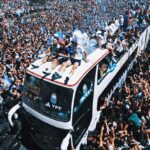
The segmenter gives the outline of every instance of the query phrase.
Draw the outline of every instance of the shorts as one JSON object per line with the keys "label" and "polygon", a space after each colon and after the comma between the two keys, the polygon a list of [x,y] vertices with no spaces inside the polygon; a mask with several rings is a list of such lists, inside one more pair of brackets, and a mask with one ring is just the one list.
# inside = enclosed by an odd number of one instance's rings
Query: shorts
{"label": "shorts", "polygon": [[71,64],[75,64],[76,62],[80,65],[79,66],[81,65],[81,60],[72,58],[71,56],[70,58]]}
{"label": "shorts", "polygon": [[102,48],[106,49],[107,43],[106,41],[106,43],[101,45]]}
{"label": "shorts", "polygon": [[58,57],[57,53],[52,52],[50,55],[51,58],[54,59]]}
{"label": "shorts", "polygon": [[60,64],[61,64],[67,61],[69,59],[66,57],[61,56],[57,58],[59,63]]}

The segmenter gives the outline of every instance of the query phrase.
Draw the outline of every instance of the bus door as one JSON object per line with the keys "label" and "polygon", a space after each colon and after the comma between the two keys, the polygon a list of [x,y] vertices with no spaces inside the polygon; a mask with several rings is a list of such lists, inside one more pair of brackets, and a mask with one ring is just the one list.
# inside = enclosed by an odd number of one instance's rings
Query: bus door
{"label": "bus door", "polygon": [[96,71],[95,66],[83,79],[80,83],[77,89],[74,102],[73,115],[73,125],[74,129],[73,136],[73,143],[75,147],[77,146],[90,124],[92,117],[92,108],[93,100],[94,90],[95,72]]}

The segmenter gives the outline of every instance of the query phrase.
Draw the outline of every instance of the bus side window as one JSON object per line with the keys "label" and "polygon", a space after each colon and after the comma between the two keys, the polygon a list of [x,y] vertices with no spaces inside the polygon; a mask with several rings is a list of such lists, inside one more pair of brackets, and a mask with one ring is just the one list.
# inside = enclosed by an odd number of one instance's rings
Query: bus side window
{"label": "bus side window", "polygon": [[100,82],[103,78],[108,72],[109,66],[109,56],[103,59],[103,60],[99,62],[98,67],[98,85]]}
{"label": "bus side window", "polygon": [[94,85],[95,77],[96,67],[94,67],[82,80],[77,88],[74,101],[73,116],[73,125],[74,129],[73,136],[73,142],[76,147],[82,137],[86,131],[91,121],[92,117],[92,113],[94,90]]}
{"label": "bus side window", "polygon": [[75,102],[74,112],[75,112],[79,111],[77,110],[80,109],[81,106],[87,99],[91,94],[93,91],[93,85],[94,87],[93,82],[88,81],[90,80],[85,80],[79,87],[79,89],[77,93],[77,97],[78,97],[76,101]]}
{"label": "bus side window", "polygon": [[86,102],[93,92],[94,90],[94,82],[95,70],[95,68],[93,72],[93,70],[87,74],[81,82],[78,88],[77,89],[75,101],[74,106],[74,111],[75,113],[78,112],[78,111],[82,105],[82,104]]}

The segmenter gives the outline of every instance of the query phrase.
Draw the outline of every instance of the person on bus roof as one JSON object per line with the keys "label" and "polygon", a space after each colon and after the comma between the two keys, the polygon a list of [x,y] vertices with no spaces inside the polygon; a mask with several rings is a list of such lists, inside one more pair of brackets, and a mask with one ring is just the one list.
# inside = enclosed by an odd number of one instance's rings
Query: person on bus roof
{"label": "person on bus roof", "polygon": [[81,65],[82,58],[83,60],[84,58],[85,62],[87,61],[86,56],[86,52],[82,46],[78,44],[77,38],[75,38],[71,41],[71,45],[69,45],[68,50],[70,56],[68,60],[63,64],[59,70],[59,75],[56,71],[55,74],[52,78],[54,79],[58,77],[60,78],[61,76],[60,74],[65,71],[66,68],[72,65],[72,68],[69,74],[69,76],[68,78],[67,76],[65,82],[66,85],[69,80],[69,78],[70,77],[74,74],[74,72],[77,68],[77,67]]}
{"label": "person on bus roof", "polygon": [[[44,64],[45,62],[49,60],[53,60],[57,57],[58,51],[60,47],[59,41],[58,37],[54,36],[53,42],[51,46],[45,51],[45,56],[42,60],[40,65]],[[38,68],[39,66],[33,64],[31,65],[35,68]]]}
{"label": "person on bus roof", "polygon": [[[54,59],[51,66],[50,70],[49,70],[46,68],[47,69],[46,72],[51,72],[51,71],[55,69],[57,65],[61,65],[60,69],[62,67],[68,59],[69,57],[69,52],[66,46],[67,44],[65,40],[64,39],[60,39],[59,42],[60,47],[57,52],[57,55]],[[45,74],[45,71],[43,71],[44,72]]]}
{"label": "person on bus roof", "polygon": [[79,66],[81,65],[82,58],[86,63],[87,61],[87,54],[85,50],[82,46],[78,44],[78,42],[77,38],[74,38],[72,41],[72,45],[74,45],[74,51],[73,55],[70,56],[70,60],[68,60],[67,65],[72,65],[72,68],[70,72],[68,77],[66,77],[65,82],[65,84],[67,84],[69,80],[69,76],[70,78],[74,73],[75,71],[78,67]]}
{"label": "person on bus roof", "polygon": [[107,37],[104,36],[102,32],[103,31],[97,31],[96,35],[98,44],[98,47],[103,50],[103,49],[107,49],[112,53],[114,49],[113,48],[111,44],[112,43],[107,42]]}
{"label": "person on bus roof", "polygon": [[108,49],[112,55],[113,57],[113,61],[116,62],[116,60],[114,58],[115,55],[113,45],[109,42],[107,41],[107,37],[104,35],[103,35],[102,31],[97,31],[96,35],[98,44],[98,46],[101,50]]}
{"label": "person on bus roof", "polygon": [[72,43],[74,46],[74,52],[71,56],[70,58],[70,62],[73,66],[71,71],[70,74],[73,74],[75,70],[75,68],[76,68],[81,65],[81,61],[83,58],[86,62],[86,52],[84,48],[80,45],[79,46],[78,41],[75,37],[72,41]]}

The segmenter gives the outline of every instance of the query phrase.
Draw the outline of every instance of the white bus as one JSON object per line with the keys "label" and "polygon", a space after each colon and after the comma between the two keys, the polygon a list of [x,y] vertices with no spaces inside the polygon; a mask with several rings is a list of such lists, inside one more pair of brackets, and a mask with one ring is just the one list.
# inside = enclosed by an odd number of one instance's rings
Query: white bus
{"label": "white bus", "polygon": [[[103,50],[91,48],[91,52],[87,55],[88,62],[82,62],[80,67],[78,67],[73,76],[69,80],[68,84],[64,84],[64,80],[69,73],[71,67],[68,67],[62,76],[62,78],[53,81],[51,78],[53,73],[47,76],[44,76],[43,71],[47,68],[51,66],[51,62],[47,62],[38,68],[34,68],[31,66],[27,69],[26,74],[22,104],[28,123],[30,127],[30,132],[34,140],[42,149],[47,150],[70,150],[73,148],[79,150],[81,145],[87,143],[88,132],[94,130],[99,119],[101,112],[101,108],[104,103],[104,99],[107,99],[107,104],[109,103],[109,99],[116,88],[124,82],[127,75],[128,70],[132,68],[132,65],[136,58],[137,54],[139,51],[139,43],[137,39],[137,42],[131,46],[131,47],[128,51],[124,51],[121,56],[118,60],[114,69],[115,70],[110,69],[110,54],[108,50]],[[149,35],[149,31],[147,28],[142,35],[145,39]],[[42,60],[37,60],[37,65]],[[103,69],[103,73],[100,73],[100,69]],[[144,44],[149,43],[146,39]],[[58,68],[53,71],[55,72]]]}

